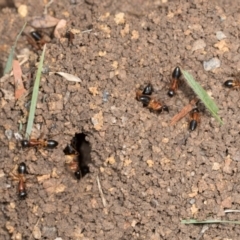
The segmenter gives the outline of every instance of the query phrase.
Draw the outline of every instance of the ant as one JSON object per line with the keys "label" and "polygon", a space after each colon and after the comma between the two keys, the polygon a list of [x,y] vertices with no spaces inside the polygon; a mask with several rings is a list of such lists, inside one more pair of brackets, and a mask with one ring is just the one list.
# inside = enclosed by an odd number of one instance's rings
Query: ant
{"label": "ant", "polygon": [[168,107],[164,104],[163,104],[159,101],[146,95],[142,95],[138,100],[142,102],[144,107],[146,107],[151,111],[159,113],[163,112],[161,111],[163,110],[169,112],[169,111]]}
{"label": "ant", "polygon": [[45,43],[46,43],[50,42],[50,38],[47,36],[42,34],[38,31],[34,30],[36,31],[31,31],[30,34],[25,34],[27,38],[28,43],[31,45],[32,45],[33,48],[37,50],[41,50]]}
{"label": "ant", "polygon": [[163,110],[169,112],[169,111],[168,107],[164,104],[163,104],[159,101],[149,96],[152,94],[153,90],[153,88],[151,84],[150,83],[144,88],[143,92],[142,90],[137,90],[136,93],[136,99],[141,102],[142,102],[143,106],[143,107],[147,107],[150,111],[161,113],[162,111]]}
{"label": "ant", "polygon": [[240,80],[234,79],[236,80],[228,80],[224,82],[224,86],[228,88],[232,88],[235,89],[240,88]]}
{"label": "ant", "polygon": [[[69,156],[70,159],[71,160],[66,162],[67,165],[69,170],[72,172],[74,172],[75,177],[79,180],[83,177],[88,173],[89,173],[89,167],[87,166],[81,166],[81,159],[78,152],[77,151],[72,145],[67,144],[66,148],[64,149],[64,153]],[[74,139],[72,142],[73,145],[74,141]]]}
{"label": "ant", "polygon": [[75,37],[75,36],[71,31],[67,31],[67,33],[65,35],[68,40],[68,47],[71,45],[69,44],[73,45],[73,40]]}
{"label": "ant", "polygon": [[199,110],[196,106],[195,109],[194,107],[190,113],[190,117],[189,128],[190,131],[194,131],[197,127],[198,123],[200,123],[200,115]]}
{"label": "ant", "polygon": [[35,139],[31,139],[27,140],[22,140],[21,143],[22,147],[25,148],[35,147],[39,148],[41,147],[51,149],[55,148],[58,144],[58,142],[54,140]]}
{"label": "ant", "polygon": [[19,181],[18,186],[18,195],[20,199],[24,199],[27,195],[26,188],[26,183],[25,185],[26,179],[25,174],[29,173],[27,171],[27,169],[26,164],[22,162],[22,163],[19,164],[17,170],[17,174],[15,173],[11,173],[11,174],[13,178],[13,180],[17,180]]}
{"label": "ant", "polygon": [[152,94],[153,90],[153,87],[151,83],[150,83],[142,90],[138,89],[136,92],[136,98],[138,101],[142,101],[140,100],[141,96],[145,95],[149,95],[148,96]]}
{"label": "ant", "polygon": [[169,98],[170,97],[173,97],[176,93],[176,92],[178,89],[180,83],[181,71],[179,67],[176,67],[173,72],[172,74],[172,78],[170,86],[168,93]]}

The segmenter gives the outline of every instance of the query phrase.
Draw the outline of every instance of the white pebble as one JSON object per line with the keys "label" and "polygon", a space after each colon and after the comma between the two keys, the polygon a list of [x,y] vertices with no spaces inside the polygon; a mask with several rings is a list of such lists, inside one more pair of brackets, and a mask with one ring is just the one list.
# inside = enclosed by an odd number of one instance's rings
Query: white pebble
{"label": "white pebble", "polygon": [[221,63],[221,61],[217,58],[213,58],[208,61],[204,61],[203,64],[204,70],[209,71],[213,70],[219,67],[220,67]]}
{"label": "white pebble", "polygon": [[217,31],[216,34],[216,38],[219,40],[225,39],[226,37],[226,35],[221,31]]}
{"label": "white pebble", "polygon": [[5,134],[9,141],[11,139],[13,134],[12,130],[8,129],[6,131],[5,129]]}

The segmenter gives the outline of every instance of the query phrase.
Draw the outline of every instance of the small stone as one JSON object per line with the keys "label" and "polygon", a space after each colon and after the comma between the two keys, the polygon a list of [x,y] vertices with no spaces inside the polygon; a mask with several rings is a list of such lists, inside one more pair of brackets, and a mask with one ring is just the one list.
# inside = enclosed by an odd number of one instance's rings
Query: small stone
{"label": "small stone", "polygon": [[99,93],[97,89],[97,87],[90,87],[88,88],[90,93],[94,96],[98,95]]}
{"label": "small stone", "polygon": [[103,96],[102,99],[103,97],[103,102],[107,102],[108,100],[109,95],[110,95],[108,91],[104,90],[103,92]]}
{"label": "small stone", "polygon": [[34,238],[37,239],[41,239],[41,232],[38,226],[36,226],[33,228],[33,232],[32,233]]}
{"label": "small stone", "polygon": [[28,10],[27,5],[21,4],[18,8],[18,12],[21,17],[26,17],[28,13]]}
{"label": "small stone", "polygon": [[1,168],[0,173],[0,178],[1,178],[5,176],[5,174]]}
{"label": "small stone", "polygon": [[214,162],[212,168],[212,170],[217,171],[220,169],[220,164],[216,162]]}
{"label": "small stone", "polygon": [[196,40],[193,44],[192,50],[193,52],[197,50],[204,49],[206,47],[206,43],[205,42],[203,39],[198,39],[200,40]]}
{"label": "small stone", "polygon": [[189,202],[190,204],[194,204],[196,201],[193,197]]}
{"label": "small stone", "polygon": [[216,37],[218,40],[222,40],[222,39],[226,38],[226,35],[221,31],[217,31],[216,33]]}
{"label": "small stone", "polygon": [[107,53],[106,51],[99,51],[98,55],[101,57],[105,56]]}
{"label": "small stone", "polygon": [[221,63],[221,61],[217,58],[213,58],[208,61],[204,61],[203,63],[203,66],[205,71],[210,71],[215,69],[219,67],[220,67]]}
{"label": "small stone", "polygon": [[14,240],[22,240],[22,234],[18,232],[18,233],[15,234]]}
{"label": "small stone", "polygon": [[13,135],[13,131],[9,129],[7,129],[6,131],[5,129],[5,134],[8,140],[10,140],[11,139]]}
{"label": "small stone", "polygon": [[125,14],[121,12],[117,14],[116,13],[114,20],[117,25],[124,24],[125,22]]}
{"label": "small stone", "polygon": [[152,160],[147,160],[147,163],[149,167],[153,167],[154,163],[154,161]]}
{"label": "small stone", "polygon": [[169,139],[167,138],[163,138],[162,141],[164,143],[168,143],[169,141]]}
{"label": "small stone", "polygon": [[113,164],[116,162],[113,156],[110,156],[110,157],[106,159],[106,163],[108,163],[112,165]]}
{"label": "small stone", "polygon": [[5,226],[9,233],[12,234],[13,233],[15,229],[14,228],[11,224],[10,222],[6,222]]}
{"label": "small stone", "polygon": [[227,46],[226,40],[222,40],[220,41],[215,44],[214,45],[215,48],[217,48],[222,52],[228,52],[229,50]]}
{"label": "small stone", "polygon": [[139,32],[135,30],[133,30],[132,33],[131,39],[134,39],[132,40],[137,39],[139,38]]}

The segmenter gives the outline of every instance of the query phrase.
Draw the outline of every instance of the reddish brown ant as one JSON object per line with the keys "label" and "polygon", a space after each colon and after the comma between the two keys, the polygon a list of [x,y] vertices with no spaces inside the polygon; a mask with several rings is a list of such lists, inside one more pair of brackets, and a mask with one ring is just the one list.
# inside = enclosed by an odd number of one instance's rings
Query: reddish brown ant
{"label": "reddish brown ant", "polygon": [[31,147],[42,148],[40,147],[52,149],[56,147],[58,144],[58,142],[54,140],[50,140],[36,139],[30,139],[28,140],[23,140],[22,139],[21,144],[23,148],[29,148]]}
{"label": "reddish brown ant", "polygon": [[136,98],[139,102],[140,100],[141,102],[140,97],[144,95],[148,95],[148,96],[152,94],[153,90],[153,87],[151,83],[149,83],[143,90],[139,89],[136,91]]}
{"label": "reddish brown ant", "polygon": [[[64,150],[64,152],[67,156],[67,162],[66,160],[67,168],[72,172],[73,172],[75,177],[79,180],[83,177],[88,173],[89,173],[89,167],[87,166],[81,166],[80,161],[81,163],[81,159],[78,152],[77,151],[73,146],[68,144]],[[73,144],[74,140],[72,143]]]}
{"label": "reddish brown ant", "polygon": [[75,36],[71,31],[67,31],[67,33],[65,35],[68,40],[68,47],[71,45],[73,45],[73,40],[75,37]]}
{"label": "reddish brown ant", "polygon": [[151,111],[159,113],[163,111],[162,110],[169,112],[169,111],[168,107],[164,104],[163,104],[159,101],[152,97],[149,96],[153,93],[153,88],[151,84],[149,84],[144,88],[143,92],[142,90],[137,90],[136,93],[136,99],[141,102],[142,102],[144,108],[145,107],[146,107]]}
{"label": "reddish brown ant", "polygon": [[19,181],[18,186],[18,195],[20,199],[24,199],[27,195],[26,186],[26,179],[25,174],[27,174],[27,169],[26,164],[22,162],[22,163],[19,164],[17,169],[17,173],[11,173],[11,175],[13,178],[13,180],[15,180]]}
{"label": "reddish brown ant", "polygon": [[25,33],[28,43],[36,50],[41,50],[44,45],[45,44],[49,42],[50,42],[51,39],[47,36],[43,34],[38,31],[34,30],[35,31],[31,31],[30,34],[27,34]]}
{"label": "reddish brown ant", "polygon": [[173,72],[172,74],[172,78],[170,86],[168,91],[168,95],[169,97],[173,97],[176,93],[176,92],[178,89],[180,82],[181,72],[179,67],[176,67]]}
{"label": "reddish brown ant", "polygon": [[196,106],[195,109],[194,107],[190,113],[190,117],[189,128],[190,131],[194,131],[197,127],[197,126],[200,122],[200,115],[199,110]]}

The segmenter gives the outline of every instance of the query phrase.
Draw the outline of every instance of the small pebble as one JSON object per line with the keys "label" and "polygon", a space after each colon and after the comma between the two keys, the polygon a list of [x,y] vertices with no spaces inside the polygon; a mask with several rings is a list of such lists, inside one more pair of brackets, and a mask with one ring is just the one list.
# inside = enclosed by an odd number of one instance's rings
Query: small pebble
{"label": "small pebble", "polygon": [[37,239],[41,239],[41,232],[38,226],[35,226],[32,233],[34,238]]}
{"label": "small pebble", "polygon": [[108,100],[109,95],[110,95],[108,91],[104,90],[103,93],[103,102],[107,102]]}
{"label": "small pebble", "polygon": [[13,135],[13,134],[12,130],[8,129],[6,131],[5,129],[5,134],[9,141],[12,137]]}
{"label": "small pebble", "polygon": [[23,140],[23,138],[21,134],[17,132],[13,134],[15,135],[14,136],[16,140]]}
{"label": "small pebble", "polygon": [[226,37],[226,35],[221,31],[217,31],[216,34],[216,38],[219,40],[225,39]]}
{"label": "small pebble", "polygon": [[194,204],[195,203],[195,199],[191,199],[189,202],[190,204]]}
{"label": "small pebble", "polygon": [[203,63],[203,66],[205,71],[210,71],[215,69],[219,67],[220,67],[221,63],[221,61],[217,58],[213,58],[208,61],[204,61]]}
{"label": "small pebble", "polygon": [[18,8],[18,12],[21,17],[26,17],[28,13],[28,9],[27,5],[21,4]]}

